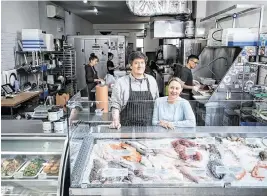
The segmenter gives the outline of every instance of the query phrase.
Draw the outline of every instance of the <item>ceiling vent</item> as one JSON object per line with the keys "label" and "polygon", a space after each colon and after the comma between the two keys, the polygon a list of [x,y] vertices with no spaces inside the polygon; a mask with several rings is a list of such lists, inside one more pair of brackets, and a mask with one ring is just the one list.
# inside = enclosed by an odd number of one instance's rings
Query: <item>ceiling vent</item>
{"label": "ceiling vent", "polygon": [[155,16],[172,15],[187,14],[191,14],[191,5],[192,1],[190,0],[137,0],[126,0],[126,3],[129,9],[134,15],[141,16]]}

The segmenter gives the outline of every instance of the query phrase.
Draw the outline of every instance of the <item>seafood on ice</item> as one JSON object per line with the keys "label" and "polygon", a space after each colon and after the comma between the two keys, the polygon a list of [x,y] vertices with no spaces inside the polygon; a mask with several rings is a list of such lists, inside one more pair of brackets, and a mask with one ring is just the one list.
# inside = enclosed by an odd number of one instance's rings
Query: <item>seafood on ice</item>
{"label": "seafood on ice", "polygon": [[[189,139],[179,138],[174,140],[173,139],[141,140],[143,139],[135,140],[98,140],[94,146],[90,158],[90,163],[85,177],[88,181],[88,174],[90,183],[96,184],[129,183],[134,184],[157,183],[169,183],[184,182],[188,183],[217,182],[223,182],[229,179],[242,182],[249,182],[254,179],[256,183],[259,180],[266,180],[267,174],[267,163],[260,160],[267,160],[267,154],[263,148],[255,149],[245,143],[243,138],[223,138],[215,139],[215,144],[200,144],[196,139]],[[119,175],[111,172],[121,172]]]}
{"label": "seafood on ice", "polygon": [[197,145],[193,142],[190,141],[186,139],[178,139],[174,141],[173,140],[172,145],[175,150],[179,155],[180,158],[184,160],[192,159],[197,161],[201,161],[202,159],[202,154],[198,151],[196,151],[192,156],[190,153],[190,155],[186,153],[186,149],[192,147],[196,147]]}

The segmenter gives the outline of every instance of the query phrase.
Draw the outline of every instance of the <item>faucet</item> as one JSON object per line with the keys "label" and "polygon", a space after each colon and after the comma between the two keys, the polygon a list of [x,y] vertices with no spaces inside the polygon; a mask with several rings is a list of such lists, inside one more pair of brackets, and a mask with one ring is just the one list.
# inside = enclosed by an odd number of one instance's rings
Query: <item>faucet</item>
{"label": "faucet", "polygon": [[208,67],[209,71],[216,77],[217,77],[215,73],[209,68],[209,65],[218,60],[219,59],[224,59],[226,62],[225,66],[228,66],[228,62],[227,58],[223,57],[220,57],[216,58],[209,63],[208,65],[201,67],[197,70],[193,73],[195,73],[200,70],[206,67]]}

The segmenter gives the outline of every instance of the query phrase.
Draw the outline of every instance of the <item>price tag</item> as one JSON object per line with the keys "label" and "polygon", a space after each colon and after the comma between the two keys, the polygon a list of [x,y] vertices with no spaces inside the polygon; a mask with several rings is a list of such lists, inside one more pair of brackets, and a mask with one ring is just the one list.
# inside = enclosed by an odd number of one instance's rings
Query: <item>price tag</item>
{"label": "price tag", "polygon": [[14,173],[14,178],[18,179],[19,178],[23,178],[23,172],[21,171]]}
{"label": "price tag", "polygon": [[215,144],[215,137],[207,137],[206,140],[206,144]]}
{"label": "price tag", "polygon": [[193,168],[192,171],[196,176],[198,176],[205,177],[206,175],[206,169],[197,168]]}
{"label": "price tag", "polygon": [[205,138],[200,138],[196,139],[196,143],[200,145],[213,144],[215,144],[215,137],[209,137]]}
{"label": "price tag", "polygon": [[229,173],[235,174],[243,171],[243,168],[241,167],[236,166],[232,166],[228,168]]}
{"label": "price tag", "polygon": [[192,155],[195,155],[197,151],[197,148],[193,147],[188,147],[190,148],[186,148],[185,151],[186,155],[190,155],[188,156]]}
{"label": "price tag", "polygon": [[220,174],[224,174],[228,173],[228,169],[224,166],[216,166],[216,173]]}
{"label": "price tag", "polygon": [[167,175],[169,173],[167,169],[161,169],[151,168],[147,168],[149,169],[144,169],[143,174],[148,176],[155,175]]}
{"label": "price tag", "polygon": [[131,156],[132,154],[132,152],[128,150],[125,149],[121,150],[112,150],[109,152],[115,156]]}
{"label": "price tag", "polygon": [[166,143],[168,142],[162,143],[164,142],[159,143],[161,142],[149,141],[147,141],[146,144],[147,148],[150,149],[171,149],[172,147],[170,142]]}
{"label": "price tag", "polygon": [[40,173],[38,176],[39,179],[47,179],[47,174],[45,173]]}
{"label": "price tag", "polygon": [[102,176],[105,177],[118,177],[122,176],[120,177],[128,176],[128,169],[124,169],[110,168],[106,168],[108,169],[104,169],[102,172]]}
{"label": "price tag", "polygon": [[256,138],[246,138],[245,140],[247,145],[248,144],[253,144],[251,145],[257,144],[257,142]]}
{"label": "price tag", "polygon": [[87,183],[82,183],[81,186],[81,188],[85,189],[86,187],[87,189]]}

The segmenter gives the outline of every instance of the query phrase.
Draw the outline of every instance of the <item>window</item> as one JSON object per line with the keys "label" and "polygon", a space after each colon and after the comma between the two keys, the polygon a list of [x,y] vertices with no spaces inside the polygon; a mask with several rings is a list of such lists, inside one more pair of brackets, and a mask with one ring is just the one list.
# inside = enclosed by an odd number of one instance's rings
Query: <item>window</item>
{"label": "window", "polygon": [[137,38],[136,41],[136,50],[139,51],[143,52],[144,50],[144,39],[142,38]]}

